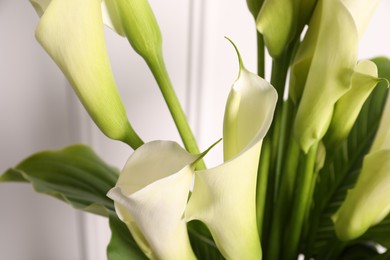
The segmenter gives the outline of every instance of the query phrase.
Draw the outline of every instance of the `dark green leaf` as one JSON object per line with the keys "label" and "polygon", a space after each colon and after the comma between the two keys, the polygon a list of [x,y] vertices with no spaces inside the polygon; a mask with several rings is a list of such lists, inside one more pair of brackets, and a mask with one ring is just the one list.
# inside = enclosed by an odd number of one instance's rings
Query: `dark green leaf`
{"label": "dark green leaf", "polygon": [[338,259],[343,260],[369,260],[376,256],[380,255],[375,245],[376,244],[368,243],[357,243],[346,247],[345,248],[341,253]]}
{"label": "dark green leaf", "polygon": [[106,197],[106,193],[115,185],[118,175],[118,171],[104,163],[89,147],[82,145],[75,145],[58,151],[47,151],[38,153],[26,159],[15,167],[6,171],[0,178],[0,182],[19,181],[25,181],[30,182],[36,191],[42,193],[50,195],[66,202],[78,209],[101,215],[107,215],[107,209],[114,211],[112,201]]}
{"label": "dark green leaf", "polygon": [[108,260],[143,260],[147,258],[143,253],[138,247],[125,224],[117,217],[115,213],[109,213],[109,221],[111,232],[111,239],[108,246],[107,250],[107,254]]}
{"label": "dark green leaf", "polygon": [[191,245],[195,254],[198,259],[207,260],[213,260],[224,259],[215,244],[207,227],[200,221],[195,220],[188,223],[188,231],[190,239]]}
{"label": "dark green leaf", "polygon": [[[114,187],[119,174],[117,170],[109,166],[98,157],[89,147],[82,145],[75,145],[58,151],[44,151],[31,156],[23,161],[15,167],[8,170],[0,177],[0,182],[30,182],[36,191],[42,193],[55,197],[66,202],[76,208],[93,213],[109,217],[112,234],[111,240],[107,249],[108,260],[137,259],[147,259],[146,257],[138,247],[124,223],[120,221],[114,212],[114,206],[112,200],[105,196],[109,190]],[[208,230],[202,223],[189,223],[189,234],[195,254],[201,259],[223,259],[215,245]]]}
{"label": "dark green leaf", "polygon": [[369,229],[363,236],[362,239],[368,240],[370,241],[374,241],[387,248],[390,249],[390,215],[388,215],[383,221]]}

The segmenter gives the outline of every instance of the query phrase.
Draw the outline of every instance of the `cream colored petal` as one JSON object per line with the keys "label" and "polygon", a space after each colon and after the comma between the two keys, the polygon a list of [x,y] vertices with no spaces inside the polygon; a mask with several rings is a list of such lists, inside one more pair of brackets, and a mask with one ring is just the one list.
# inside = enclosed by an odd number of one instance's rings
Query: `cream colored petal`
{"label": "cream colored petal", "polygon": [[383,112],[378,130],[372,146],[370,152],[375,152],[384,149],[390,149],[390,92],[388,92],[388,95],[386,103]]}
{"label": "cream colored petal", "polygon": [[117,213],[121,220],[125,222],[137,243],[147,256],[154,259],[195,259],[190,245],[185,221],[183,215],[186,206],[193,175],[190,165],[198,159],[200,155],[191,155],[174,142],[162,141],[155,141],[143,145],[132,154],[121,173],[115,188],[113,188],[107,195],[114,200]]}
{"label": "cream colored petal", "polygon": [[383,220],[390,213],[390,150],[382,150],[370,154],[365,157],[362,170],[355,187],[349,191],[346,199],[343,203],[338,211],[333,217],[335,224],[336,233],[340,239],[347,241],[361,236],[367,229]]}
{"label": "cream colored petal", "polygon": [[380,0],[342,0],[342,1],[347,8],[351,14],[355,22],[356,26],[358,30],[359,38],[361,38],[368,24],[376,9],[379,4]]}
{"label": "cream colored petal", "polygon": [[132,130],[127,119],[126,113],[115,84],[106,50],[101,13],[101,0],[52,0],[43,15],[36,29],[36,38],[46,51],[58,65],[65,75],[83,104],[92,118],[105,135],[113,139],[117,139],[127,142]]}
{"label": "cream colored petal", "polygon": [[269,83],[244,69],[241,61],[239,77],[233,86],[227,102],[224,123],[224,141],[225,163],[212,169],[196,172],[194,189],[185,213],[187,221],[197,219],[207,224],[218,247],[225,258],[230,259],[261,259],[261,247],[256,220],[256,188],[257,170],[262,140],[270,127],[277,98],[276,91]]}
{"label": "cream colored petal", "polygon": [[239,74],[238,78],[234,83],[229,94],[225,109],[223,129],[224,161],[230,160],[244,150],[249,146],[258,141],[254,137],[259,135],[264,136],[271,124],[277,99],[277,93],[271,84],[257,75],[248,71],[244,66],[236,46],[235,46],[240,63]]}
{"label": "cream colored petal", "polygon": [[[301,77],[300,84],[305,83],[304,87],[299,87],[303,92],[298,109],[294,127],[294,134],[302,149],[307,152],[311,145],[320,140],[324,135],[327,130],[332,117],[334,105],[340,97],[348,91],[351,86],[351,80],[354,67],[357,59],[358,41],[356,27],[352,18],[348,11],[343,4],[336,0],[320,0],[317,5],[310,25],[308,34],[300,48],[304,48],[311,45],[307,50],[303,50],[298,54],[296,62],[303,65],[299,72],[295,71],[295,81],[297,77],[296,73],[302,73]],[[298,86],[292,86],[293,92],[300,93],[293,88]],[[299,100],[299,95],[294,99]],[[307,72],[307,78],[303,77]]]}
{"label": "cream colored petal", "polygon": [[337,101],[332,119],[326,138],[327,147],[333,147],[345,139],[348,135],[357,118],[364,103],[374,88],[381,80],[377,78],[378,76],[378,71],[374,62],[367,60],[363,60],[357,64],[355,71],[352,77],[352,88]]}
{"label": "cream colored petal", "polygon": [[[114,7],[113,0],[102,0],[101,4],[102,12],[103,23],[112,29],[120,35],[124,36],[123,28],[122,28],[120,20],[116,10]],[[29,0],[30,2],[33,6],[39,16],[42,16],[52,0]]]}
{"label": "cream colored petal", "polygon": [[255,205],[257,169],[261,145],[261,139],[236,158],[218,167],[203,171],[196,172],[194,189],[186,210],[185,214],[187,221],[197,219],[205,223],[208,227],[218,247],[225,258],[230,259],[261,259],[261,250],[260,239],[258,235],[256,219],[256,203]]}

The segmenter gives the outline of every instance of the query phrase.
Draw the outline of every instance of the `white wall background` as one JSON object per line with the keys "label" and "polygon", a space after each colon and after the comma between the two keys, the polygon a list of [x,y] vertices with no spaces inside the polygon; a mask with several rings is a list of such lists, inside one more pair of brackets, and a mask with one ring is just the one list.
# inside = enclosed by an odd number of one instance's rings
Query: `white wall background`
{"label": "white wall background", "polygon": [[[0,173],[32,153],[47,149],[58,149],[74,143],[85,143],[91,145],[95,151],[110,163],[120,168],[131,154],[131,150],[121,143],[107,140],[90,121],[67,84],[61,73],[35,41],[33,34],[38,18],[28,1],[0,0]],[[238,66],[235,53],[223,36],[229,36],[238,46],[248,69],[255,71],[255,29],[244,0],[169,0],[163,1],[151,0],[164,37],[164,49],[167,66],[178,94],[198,138],[202,150],[222,136],[222,120],[225,100],[230,87],[236,77]],[[105,219],[77,212],[60,201],[34,193],[30,186],[22,184],[0,184],[0,259],[21,260],[105,260],[105,246],[109,238],[107,223]],[[143,60],[132,51],[125,40],[106,29],[108,46],[114,73],[131,122],[145,141],[156,139],[180,140],[157,87]],[[390,56],[390,38],[388,34],[390,1],[384,0],[361,42],[361,57],[366,58],[379,55]],[[221,152],[219,147],[208,157],[215,163],[219,159]]]}

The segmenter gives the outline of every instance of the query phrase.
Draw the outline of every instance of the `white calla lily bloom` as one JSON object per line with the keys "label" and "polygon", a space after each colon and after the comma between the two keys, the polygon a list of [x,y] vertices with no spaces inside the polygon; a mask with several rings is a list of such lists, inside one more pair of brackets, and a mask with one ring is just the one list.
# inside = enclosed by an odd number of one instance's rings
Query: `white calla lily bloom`
{"label": "white calla lily bloom", "polygon": [[116,186],[106,195],[114,200],[116,211],[119,217],[127,226],[139,246],[150,259],[178,259],[196,259],[192,250],[187,233],[186,222],[183,217],[193,177],[193,170],[191,166],[201,156],[189,154],[176,143],[168,141],[154,141],[145,144],[135,151],[129,159],[121,173]]}
{"label": "white calla lily bloom", "polygon": [[268,82],[256,75],[246,70],[242,64],[240,57],[240,71],[239,76],[232,88],[226,106],[224,121],[224,153],[225,163],[214,168],[196,172],[194,189],[186,210],[185,216],[188,221],[196,219],[202,221],[208,226],[216,244],[225,258],[230,259],[261,259],[262,254],[256,219],[256,189],[257,171],[262,141],[271,124],[277,99],[277,92]]}

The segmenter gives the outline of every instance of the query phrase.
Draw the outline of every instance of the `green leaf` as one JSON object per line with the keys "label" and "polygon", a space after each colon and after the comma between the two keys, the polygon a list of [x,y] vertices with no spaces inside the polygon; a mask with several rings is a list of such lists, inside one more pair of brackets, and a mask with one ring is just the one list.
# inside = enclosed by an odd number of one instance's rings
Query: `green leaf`
{"label": "green leaf", "polygon": [[383,221],[369,229],[363,236],[362,239],[372,241],[374,241],[389,249],[390,247],[390,215],[388,215]]}
{"label": "green leaf", "polygon": [[343,260],[358,260],[356,259],[363,260],[369,260],[376,256],[380,255],[377,250],[377,249],[374,244],[366,243],[357,243],[346,247],[341,253],[338,259]]}
{"label": "green leaf", "polygon": [[119,219],[115,213],[109,213],[109,223],[111,231],[111,239],[107,248],[107,254],[108,260],[126,260],[130,259],[135,260],[143,260],[147,258],[139,248],[134,240],[131,235],[126,225]]}
{"label": "green leaf", "polygon": [[0,182],[23,181],[30,182],[37,192],[46,194],[57,198],[66,202],[75,208],[89,212],[105,216],[107,215],[107,210],[114,210],[112,201],[106,197],[106,193],[114,186],[118,176],[118,171],[105,163],[88,147],[84,145],[74,145],[58,151],[46,151],[35,154],[23,161],[15,167],[8,170],[0,177]]}
{"label": "green leaf", "polygon": [[[311,231],[306,239],[308,250],[312,254],[316,255],[320,252],[326,252],[328,247],[332,244],[342,244],[335,237],[333,221],[330,218],[337,210],[345,198],[347,191],[355,185],[362,163],[364,157],[368,151],[374,139],[381,117],[388,90],[385,82],[381,82],[374,90],[366,101],[347,139],[333,155],[328,156],[326,164],[320,173],[315,193],[314,202],[314,208],[312,212],[310,225]],[[379,77],[390,79],[390,60],[385,58],[377,58],[372,60],[377,64]],[[384,234],[387,229],[383,229]],[[344,242],[342,246],[346,246]]]}
{"label": "green leaf", "polygon": [[212,238],[211,234],[206,225],[199,221],[195,220],[187,223],[187,226],[189,234],[190,242],[197,259],[208,260],[222,260],[225,258],[221,254],[214,242]]}

